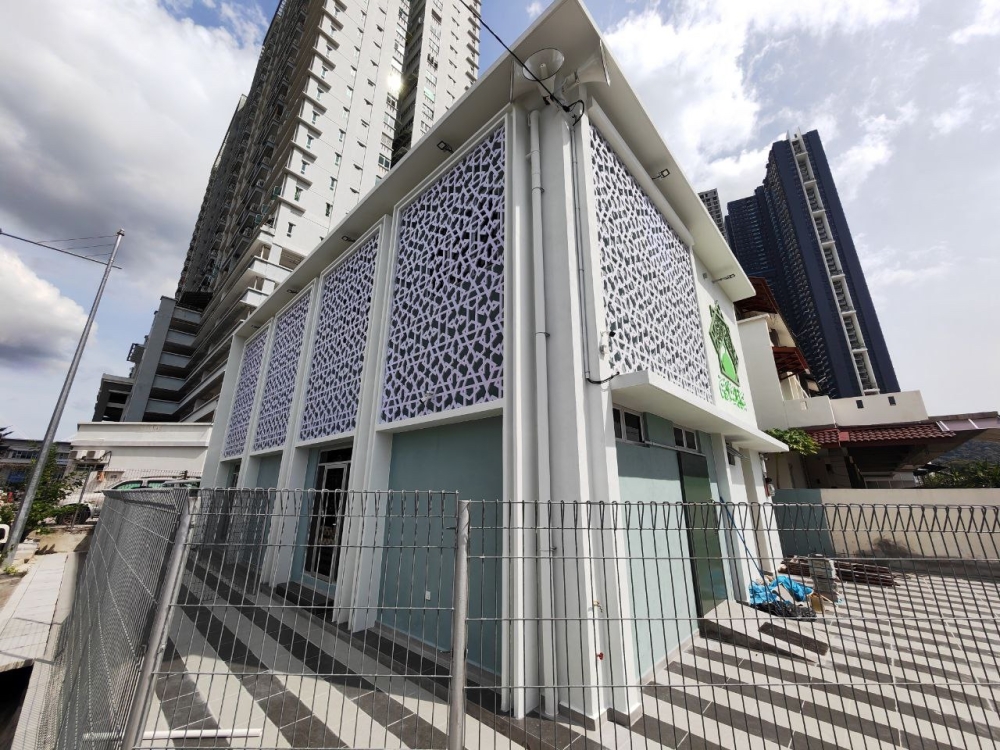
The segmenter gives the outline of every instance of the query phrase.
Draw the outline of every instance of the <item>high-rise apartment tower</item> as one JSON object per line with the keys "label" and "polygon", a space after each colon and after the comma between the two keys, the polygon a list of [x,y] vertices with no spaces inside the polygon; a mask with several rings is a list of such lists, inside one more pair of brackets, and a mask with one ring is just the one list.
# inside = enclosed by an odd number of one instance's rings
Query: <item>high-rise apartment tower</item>
{"label": "high-rise apartment tower", "polygon": [[698,195],[720,232],[725,235],[723,214],[717,189],[714,188],[706,191],[699,192]]}
{"label": "high-rise apartment tower", "polygon": [[774,292],[780,308],[820,387],[827,395],[840,398],[900,390],[895,373],[819,134],[814,130],[803,134],[798,132],[771,146],[764,182],[751,197],[728,203],[725,224],[727,239],[747,274],[764,277]]}
{"label": "high-rise apartment tower", "polygon": [[212,421],[233,331],[388,171],[478,77],[479,1],[452,0],[281,0],[265,38],[249,93],[239,101],[211,171],[174,300],[163,299],[146,342],[130,351],[132,389],[122,415],[122,421]]}

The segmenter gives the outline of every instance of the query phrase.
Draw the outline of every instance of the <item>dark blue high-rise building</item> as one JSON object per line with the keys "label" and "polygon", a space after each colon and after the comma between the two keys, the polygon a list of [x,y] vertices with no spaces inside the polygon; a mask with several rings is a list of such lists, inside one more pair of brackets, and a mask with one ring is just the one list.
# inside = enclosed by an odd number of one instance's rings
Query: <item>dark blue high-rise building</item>
{"label": "dark blue high-rise building", "polygon": [[899,390],[898,382],[818,132],[812,131],[772,144],[763,185],[750,197],[728,203],[725,224],[727,239],[747,274],[766,278],[775,295],[782,315],[792,331],[820,387],[830,397],[846,397]]}

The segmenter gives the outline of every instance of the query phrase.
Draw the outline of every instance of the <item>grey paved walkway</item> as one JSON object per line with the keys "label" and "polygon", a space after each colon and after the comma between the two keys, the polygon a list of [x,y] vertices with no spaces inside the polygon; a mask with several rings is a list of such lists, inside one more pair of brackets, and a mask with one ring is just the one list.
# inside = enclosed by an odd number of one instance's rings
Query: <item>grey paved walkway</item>
{"label": "grey paved walkway", "polygon": [[[563,719],[513,719],[498,712],[489,690],[469,698],[466,748],[526,747],[539,750],[582,748],[816,748],[982,749],[1000,747],[1000,717],[996,703],[1000,681],[1000,633],[992,605],[997,599],[997,584],[920,576],[896,588],[844,585],[845,604],[815,622],[762,617],[774,647],[769,652],[697,637],[642,690],[642,712],[628,727],[606,721],[589,727]],[[386,649],[370,634],[352,636],[288,601],[260,591],[245,593],[246,578],[233,582],[203,569],[186,578],[179,623],[168,651],[147,730],[253,729],[253,737],[229,738],[223,746],[263,748],[445,748],[447,737],[446,674],[415,670],[406,650]],[[187,739],[185,747],[220,747],[216,739],[197,746]],[[171,743],[150,740],[143,747],[169,747]],[[961,584],[962,595],[938,597]]]}

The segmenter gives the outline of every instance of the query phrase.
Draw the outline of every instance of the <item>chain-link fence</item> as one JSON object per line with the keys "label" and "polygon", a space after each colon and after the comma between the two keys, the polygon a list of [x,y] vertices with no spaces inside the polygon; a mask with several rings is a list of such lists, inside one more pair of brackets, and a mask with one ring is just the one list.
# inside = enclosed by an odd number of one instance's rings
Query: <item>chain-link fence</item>
{"label": "chain-link fence", "polygon": [[55,660],[48,706],[39,735],[39,748],[118,748],[148,646],[153,617],[164,590],[166,567],[188,495],[187,491],[158,491],[106,492],[104,511],[81,571],[71,613],[61,633]]}
{"label": "chain-link fence", "polygon": [[[189,531],[178,504],[167,512],[185,541],[174,551],[107,545],[127,569],[146,568],[146,592],[165,587],[175,592],[154,612],[144,597],[150,657],[141,676],[133,648],[109,648],[107,631],[73,622],[74,637],[93,631],[65,700],[116,721],[90,721],[75,737],[115,737],[128,747],[365,748],[625,747],[722,748],[990,748],[1000,746],[998,596],[1000,592],[1000,507],[737,505],[726,503],[532,503],[460,501],[456,493],[205,490],[192,499]],[[111,611],[140,611],[121,596],[102,599],[90,585],[81,594]],[[68,711],[63,726],[84,727],[78,713]],[[130,686],[139,684],[126,727]],[[129,688],[114,695],[104,684]]]}

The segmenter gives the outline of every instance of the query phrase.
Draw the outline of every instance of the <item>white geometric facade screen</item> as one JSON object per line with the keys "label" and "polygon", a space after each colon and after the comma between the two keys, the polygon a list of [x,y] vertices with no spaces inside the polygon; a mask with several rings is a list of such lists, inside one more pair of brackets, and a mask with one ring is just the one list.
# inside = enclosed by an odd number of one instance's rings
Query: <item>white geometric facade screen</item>
{"label": "white geometric facade screen", "polygon": [[323,277],[319,301],[320,310],[313,342],[311,363],[299,436],[302,441],[349,432],[355,428],[371,308],[376,258],[380,237],[376,234]]}
{"label": "white geometric facade screen", "polygon": [[265,376],[260,408],[256,425],[253,450],[261,450],[283,445],[286,439],[291,408],[312,292],[307,292],[276,319],[274,336]]}
{"label": "white geometric facade screen", "polygon": [[469,154],[416,198],[401,214],[380,417],[384,424],[496,400],[503,396],[504,257],[505,231],[505,129],[501,127],[485,138]]}
{"label": "white geometric facade screen", "polygon": [[698,306],[690,252],[612,149],[596,127],[591,125],[592,166],[605,307],[608,330],[615,333],[609,339],[609,365],[613,372],[623,373],[647,370],[657,373],[689,392],[709,401],[713,400],[703,331]]}
{"label": "white geometric facade screen", "polygon": [[242,454],[245,446],[267,341],[267,328],[265,328],[245,345],[224,445],[223,454],[226,458]]}

